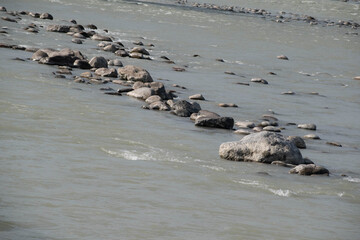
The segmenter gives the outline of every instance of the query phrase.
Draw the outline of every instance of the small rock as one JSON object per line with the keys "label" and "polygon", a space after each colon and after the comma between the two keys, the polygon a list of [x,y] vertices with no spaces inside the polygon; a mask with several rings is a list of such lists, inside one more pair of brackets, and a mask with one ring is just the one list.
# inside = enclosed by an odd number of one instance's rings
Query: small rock
{"label": "small rock", "polygon": [[92,40],[101,41],[105,41],[112,42],[112,39],[110,37],[104,36],[97,34],[95,34],[92,36],[91,37]]}
{"label": "small rock", "polygon": [[82,40],[77,38],[73,38],[71,41],[76,44],[81,44],[84,42]]}
{"label": "small rock", "polygon": [[41,20],[42,19],[46,19],[53,20],[53,16],[51,14],[47,13],[43,13],[39,16]]}
{"label": "small rock", "polygon": [[111,59],[108,63],[108,65],[113,66],[123,67],[123,63],[120,61],[122,60],[116,59],[112,60]]}
{"label": "small rock", "polygon": [[234,72],[226,71],[223,73],[230,75],[236,75]]}
{"label": "small rock", "polygon": [[335,142],[326,142],[326,144],[338,147],[342,147],[343,146],[339,143]]}
{"label": "small rock", "polygon": [[145,100],[151,96],[154,95],[154,90],[150,88],[146,87],[141,87],[143,88],[139,88],[127,93],[128,96],[134,97],[140,99]]}
{"label": "small rock", "polygon": [[309,139],[320,140],[320,137],[317,135],[313,134],[310,134],[306,135],[302,138]]}
{"label": "small rock", "polygon": [[74,67],[77,67],[81,69],[90,69],[92,68],[88,61],[87,60],[83,60],[77,59],[79,60],[75,60],[74,65]]}
{"label": "small rock", "polygon": [[2,11],[6,12],[7,10],[4,6],[0,6],[0,11]]}
{"label": "small rock", "polygon": [[120,49],[121,50],[117,50],[115,53],[115,55],[123,57],[128,57],[129,55],[129,54],[126,50]]}
{"label": "small rock", "polygon": [[185,70],[185,68],[177,67],[173,67],[173,70],[179,72],[184,72]]}
{"label": "small rock", "polygon": [[352,79],[356,80],[360,80],[360,76],[357,76]]}
{"label": "small rock", "polygon": [[279,59],[284,60],[289,60],[287,56],[283,55],[280,55],[276,57]]}
{"label": "small rock", "polygon": [[84,27],[95,30],[98,29],[96,28],[98,27],[93,24],[89,24]]}
{"label": "small rock", "polygon": [[329,170],[321,166],[318,166],[314,164],[302,164],[293,168],[288,172],[292,174],[307,175],[324,175],[329,176]]}
{"label": "small rock", "polygon": [[61,69],[57,71],[56,72],[56,73],[61,74],[72,75],[72,72],[70,70],[66,69]]}
{"label": "small rock", "polygon": [[302,149],[306,149],[306,144],[305,142],[301,137],[297,136],[290,136],[286,138],[288,139],[286,140],[292,141],[297,147]]}
{"label": "small rock", "polygon": [[222,62],[226,62],[222,59],[218,59],[220,58],[214,60],[217,60],[215,61]]}
{"label": "small rock", "polygon": [[245,135],[247,135],[251,134],[251,132],[243,129],[239,129],[233,132],[236,134]]}
{"label": "small rock", "polygon": [[303,129],[312,130],[316,130],[316,125],[314,124],[300,124],[296,127]]}
{"label": "small rock", "polygon": [[119,50],[120,47],[117,45],[112,44],[108,45],[104,47],[103,48],[104,51],[115,53],[118,49]]}
{"label": "small rock", "polygon": [[135,47],[129,51],[131,52],[129,53],[140,53],[146,55],[150,55],[150,54],[145,48],[141,47]]}
{"label": "small rock", "polygon": [[251,85],[248,83],[237,82],[236,84],[240,85],[249,86]]}
{"label": "small rock", "polygon": [[178,85],[179,84],[174,84],[171,86],[183,89],[188,89],[186,87]]}
{"label": "small rock", "polygon": [[291,91],[286,91],[288,92],[283,92],[280,94],[285,95],[295,95],[295,92]]}
{"label": "small rock", "polygon": [[188,97],[190,98],[188,99],[195,100],[205,100],[205,99],[202,94],[196,94]]}
{"label": "small rock", "polygon": [[157,102],[153,102],[149,105],[149,109],[153,110],[166,111],[170,111],[170,107],[165,103],[161,101],[155,101]]}
{"label": "small rock", "polygon": [[209,127],[213,128],[217,128],[232,129],[234,124],[234,119],[231,117],[220,117],[216,118],[202,117],[198,117],[195,121],[195,126]]}
{"label": "small rock", "polygon": [[265,79],[259,78],[252,78],[251,81],[252,82],[265,84],[269,84],[268,83]]}
{"label": "small rock", "polygon": [[280,129],[273,126],[267,126],[263,128],[263,131],[277,132],[281,132],[281,130]]}
{"label": "small rock", "polygon": [[15,19],[7,17],[1,17],[2,20],[10,22],[14,22],[17,23],[17,21]]}
{"label": "small rock", "polygon": [[154,102],[157,102],[162,100],[160,96],[156,95],[152,95],[154,96],[151,96],[145,100],[146,103],[150,104]]}
{"label": "small rock", "polygon": [[218,106],[221,107],[232,107],[237,108],[238,106],[236,104],[232,103],[219,103]]}
{"label": "small rock", "polygon": [[201,109],[200,105],[199,104],[195,102],[191,103],[186,101],[187,100],[179,100],[181,101],[177,101],[174,103],[167,101],[168,105],[171,107],[172,111],[172,113],[178,116],[183,117],[190,117],[191,114],[199,112]]}
{"label": "small rock", "polygon": [[140,41],[136,42],[133,42],[134,46],[135,45],[143,46],[144,44]]}
{"label": "small rock", "polygon": [[94,68],[107,68],[108,66],[107,61],[104,57],[100,56],[101,57],[95,57],[91,58],[91,60],[89,62],[90,66]]}
{"label": "small rock", "polygon": [[91,78],[92,77],[92,73],[90,72],[84,72],[79,75],[82,77],[87,78]]}
{"label": "small rock", "polygon": [[277,118],[273,116],[268,114],[264,114],[263,116],[262,114],[262,118],[268,120],[274,121],[278,121],[278,118]]}
{"label": "small rock", "polygon": [[235,122],[235,125],[241,128],[250,128],[250,129],[255,127],[255,123],[254,122],[244,121],[239,121]]}
{"label": "small rock", "polygon": [[134,81],[149,82],[153,82],[153,80],[148,71],[139,67],[138,67],[131,65],[127,65],[127,66],[119,68],[118,71],[118,73],[121,79],[129,81]]}
{"label": "small rock", "polygon": [[200,111],[196,113],[192,113],[190,117],[190,120],[194,121],[198,118],[200,117],[213,118],[217,118],[221,117],[220,115],[214,112],[209,111],[205,110],[200,110]]}
{"label": "small rock", "polygon": [[55,32],[66,33],[70,31],[70,26],[62,25],[48,25],[46,29],[48,31]]}

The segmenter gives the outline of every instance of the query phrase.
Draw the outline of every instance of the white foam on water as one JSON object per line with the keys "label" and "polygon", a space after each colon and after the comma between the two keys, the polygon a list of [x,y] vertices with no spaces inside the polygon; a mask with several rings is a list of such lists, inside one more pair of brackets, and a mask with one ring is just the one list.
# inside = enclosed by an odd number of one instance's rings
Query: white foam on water
{"label": "white foam on water", "polygon": [[269,188],[268,190],[276,195],[284,197],[288,197],[293,193],[289,190],[285,190],[279,189],[278,190]]}
{"label": "white foam on water", "polygon": [[250,185],[260,189],[266,190],[278,196],[285,197],[289,197],[292,195],[296,195],[296,193],[287,189],[274,189],[269,187],[268,185],[259,183],[258,181],[243,179],[239,180],[234,180],[235,183],[239,183],[245,185]]}
{"label": "white foam on water", "polygon": [[212,170],[217,171],[225,172],[226,170],[226,169],[221,167],[215,166],[205,165],[201,165],[202,167],[207,168]]}
{"label": "white foam on water", "polygon": [[349,176],[347,177],[345,177],[342,179],[350,182],[360,183],[360,178],[353,178]]}

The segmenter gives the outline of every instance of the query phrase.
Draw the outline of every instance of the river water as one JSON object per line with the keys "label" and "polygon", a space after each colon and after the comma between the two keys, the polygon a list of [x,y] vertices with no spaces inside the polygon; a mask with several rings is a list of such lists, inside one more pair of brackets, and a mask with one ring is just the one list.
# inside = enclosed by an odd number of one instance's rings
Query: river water
{"label": "river water", "polygon": [[[307,177],[288,174],[289,168],[254,163],[232,162],[220,159],[218,153],[219,145],[224,142],[238,140],[242,137],[229,130],[198,128],[189,120],[163,112],[141,110],[142,102],[129,97],[104,95],[99,89],[105,85],[85,85],[73,82],[69,76],[65,79],[56,79],[52,74],[57,68],[30,61],[13,61],[14,57],[29,58],[33,53],[0,48],[0,239],[238,239],[357,239],[360,234],[360,124],[360,81],[352,79],[360,74],[360,45],[359,30],[335,26],[326,27],[300,22],[277,23],[260,17],[198,9],[177,4],[173,1],[164,1],[36,0],[17,0],[13,1],[0,1],[8,10],[24,10],[53,13],[54,21],[25,17],[18,23],[0,22],[10,34],[0,34],[0,42],[29,46],[78,49],[89,58],[99,55],[114,59],[112,54],[97,50],[95,41],[87,40],[81,45],[74,45],[66,34],[50,33],[42,29],[35,35],[21,30],[29,23],[46,26],[50,23],[67,24],[71,18],[84,25],[92,23],[98,26],[99,33],[111,35],[130,49],[135,41],[154,44],[149,50],[154,61],[122,58],[123,63],[141,66],[150,72],[154,80],[162,81],[168,89],[176,90],[182,100],[195,93],[202,93],[207,100],[199,102],[203,108],[239,120],[258,120],[271,109],[285,128],[281,134],[302,136],[313,132],[285,125],[289,122],[317,124],[320,140],[306,140],[307,149],[301,150],[302,155],[330,169],[330,177]],[[278,0],[256,1],[240,1],[230,0],[211,3],[261,8],[274,12],[283,11],[311,15],[320,19],[360,21],[359,3],[324,0],[318,1]],[[186,67],[186,72],[174,72],[172,66],[159,60],[162,55],[169,57],[177,66]],[[255,84],[249,86],[234,84],[238,82],[248,83],[253,76],[268,80],[269,85]],[[218,108],[220,102],[237,104],[239,108]],[[282,54],[288,55],[289,61],[280,60],[275,57]],[[341,143],[342,148],[325,144],[333,141]],[[173,88],[172,84],[186,85],[186,89]],[[287,91],[294,91],[296,95],[281,95]],[[229,70],[237,75],[223,74]],[[74,70],[73,74],[81,74],[81,70]],[[220,57],[224,62],[215,61]]]}

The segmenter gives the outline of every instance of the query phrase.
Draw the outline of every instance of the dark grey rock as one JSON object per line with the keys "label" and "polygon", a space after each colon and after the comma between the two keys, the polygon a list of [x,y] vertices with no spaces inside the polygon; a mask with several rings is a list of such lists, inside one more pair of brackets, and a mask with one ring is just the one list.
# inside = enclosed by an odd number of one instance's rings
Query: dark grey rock
{"label": "dark grey rock", "polygon": [[195,102],[193,103],[188,102],[185,100],[181,100],[172,104],[172,107],[170,104],[172,111],[172,113],[178,116],[183,117],[190,117],[191,114],[199,112],[201,109],[200,105]]}
{"label": "dark grey rock", "polygon": [[329,176],[329,170],[321,166],[320,166],[313,164],[302,164],[293,168],[288,172],[292,174],[307,175],[324,175]]}
{"label": "dark grey rock", "polygon": [[94,68],[107,68],[108,66],[107,60],[103,57],[101,56],[99,57],[93,57],[89,62],[90,66]]}
{"label": "dark grey rock", "polygon": [[149,73],[149,72],[142,68],[131,65],[127,65],[118,69],[118,73],[121,79],[131,81],[152,82],[154,81]]}
{"label": "dark grey rock", "polygon": [[217,128],[232,129],[234,124],[234,119],[231,117],[220,117],[216,118],[202,117],[197,117],[195,121],[195,126],[200,126],[204,127]]}
{"label": "dark grey rock", "polygon": [[305,142],[301,137],[297,136],[290,136],[286,139],[293,142],[297,147],[302,149],[306,149],[306,144]]}
{"label": "dark grey rock", "polygon": [[86,60],[77,59],[76,61],[75,59],[74,65],[73,63],[74,67],[76,67],[82,69],[90,69],[92,68],[88,61]]}

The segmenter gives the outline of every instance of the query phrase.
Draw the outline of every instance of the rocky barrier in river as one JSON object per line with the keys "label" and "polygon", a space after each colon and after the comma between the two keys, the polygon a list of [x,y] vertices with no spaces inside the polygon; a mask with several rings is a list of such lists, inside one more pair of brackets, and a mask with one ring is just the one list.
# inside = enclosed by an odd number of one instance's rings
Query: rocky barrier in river
{"label": "rocky barrier in river", "polygon": [[[189,96],[190,101],[178,97],[176,91],[167,89],[163,83],[154,80],[149,72],[141,67],[132,65],[124,65],[119,58],[133,58],[141,60],[152,60],[150,53],[141,42],[134,43],[135,47],[128,49],[121,42],[117,42],[109,35],[104,36],[95,31],[97,27],[93,24],[83,26],[72,20],[72,24],[66,25],[49,24],[45,27],[32,24],[28,25],[24,30],[35,34],[44,29],[48,32],[55,32],[68,35],[74,44],[78,44],[85,39],[100,43],[96,45],[103,51],[112,53],[115,58],[109,60],[102,56],[96,56],[89,59],[79,51],[68,48],[60,49],[45,48],[39,49],[6,43],[0,43],[0,48],[5,48],[33,52],[31,60],[45,65],[58,66],[53,75],[57,78],[66,78],[66,75],[72,75],[73,68],[81,69],[83,72],[77,76],[73,76],[73,81],[77,83],[94,84],[105,84],[110,83],[122,86],[116,91],[109,87],[99,89],[109,95],[120,96],[125,95],[144,101],[143,109],[162,111],[166,111],[177,116],[190,119],[198,127],[214,128],[232,131],[236,134],[247,135],[239,141],[220,144],[219,153],[220,157],[232,161],[249,161],[291,167],[290,173],[296,173],[302,175],[329,175],[329,171],[325,168],[317,165],[307,158],[303,158],[299,148],[307,148],[304,139],[321,139],[315,134],[307,134],[303,137],[297,136],[284,136],[280,133],[287,126],[296,126],[301,131],[316,131],[317,125],[310,123],[304,123],[300,124],[290,123],[280,126],[279,120],[272,111],[264,115],[257,121],[236,121],[232,116],[221,116],[217,113],[202,109],[198,101],[206,101],[202,93]],[[2,16],[2,21],[7,21],[16,24],[24,17],[40,18],[50,21],[54,19],[50,13],[34,13],[26,11],[16,12],[7,12],[6,7],[0,7],[1,11],[13,17]],[[267,80],[260,78],[253,78],[250,82],[268,84]],[[238,107],[233,103],[220,103],[218,107]],[[220,7],[219,10],[230,11],[239,11],[241,9]],[[171,60],[165,56],[159,57],[167,63],[174,64]],[[331,142],[326,143],[332,146],[341,147],[341,143]],[[172,86],[183,90],[188,88],[173,83]],[[173,67],[174,71],[183,72],[186,68]],[[282,60],[289,60],[287,56],[281,55],[276,58]],[[208,7],[218,9],[213,5],[195,5],[199,7]],[[270,15],[265,11],[255,11],[265,15]],[[80,39],[79,43],[73,39]],[[8,34],[5,30],[4,34]]]}

